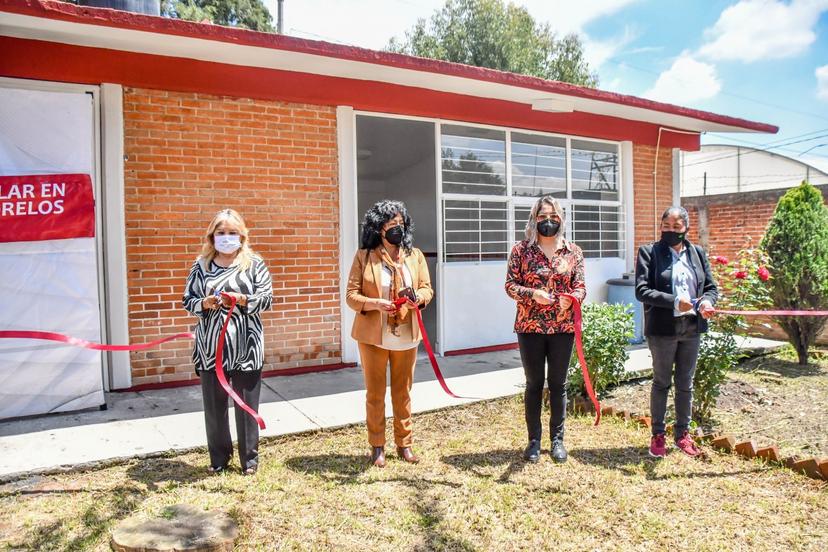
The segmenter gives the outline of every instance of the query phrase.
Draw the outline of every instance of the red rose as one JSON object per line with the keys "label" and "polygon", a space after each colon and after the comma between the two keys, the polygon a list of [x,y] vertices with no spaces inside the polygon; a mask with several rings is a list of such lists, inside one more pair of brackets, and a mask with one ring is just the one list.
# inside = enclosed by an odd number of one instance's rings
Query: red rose
{"label": "red rose", "polygon": [[768,280],[770,276],[770,272],[769,271],[766,267],[763,266],[758,269],[758,275],[760,279],[760,280],[764,282]]}
{"label": "red rose", "polygon": [[745,279],[748,275],[746,271],[742,270],[741,270],[734,272],[733,276],[737,279]]}
{"label": "red rose", "polygon": [[714,261],[718,264],[724,265],[728,265],[729,261],[727,257],[723,256],[714,256]]}

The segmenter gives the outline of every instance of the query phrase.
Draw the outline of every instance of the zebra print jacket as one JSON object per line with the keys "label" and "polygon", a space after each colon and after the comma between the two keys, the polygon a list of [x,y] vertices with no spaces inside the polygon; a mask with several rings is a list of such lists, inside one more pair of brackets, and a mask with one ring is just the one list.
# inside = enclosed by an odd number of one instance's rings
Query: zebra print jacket
{"label": "zebra print jacket", "polygon": [[263,328],[260,313],[272,307],[272,281],[271,276],[262,258],[254,255],[250,268],[242,271],[239,266],[223,267],[211,262],[209,267],[205,267],[199,258],[194,262],[189,273],[183,298],[183,307],[198,318],[195,334],[195,341],[192,359],[197,373],[215,370],[215,355],[218,338],[228,310],[223,307],[206,311],[202,309],[202,300],[216,291],[233,292],[248,295],[247,305],[243,307],[237,306],[229,322],[223,352],[223,367],[226,372],[262,370],[264,356]]}

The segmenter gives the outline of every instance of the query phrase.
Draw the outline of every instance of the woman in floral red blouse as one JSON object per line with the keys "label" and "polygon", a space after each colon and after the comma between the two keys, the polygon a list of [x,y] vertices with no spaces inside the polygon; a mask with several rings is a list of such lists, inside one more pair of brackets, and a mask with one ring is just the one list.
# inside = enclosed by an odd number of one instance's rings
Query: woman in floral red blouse
{"label": "woman in floral red blouse", "polygon": [[515,324],[526,381],[524,404],[529,443],[524,452],[524,459],[531,462],[539,461],[542,430],[541,417],[544,378],[548,381],[551,412],[550,427],[552,459],[557,462],[565,462],[568,455],[563,444],[566,403],[566,379],[569,361],[574,343],[574,323],[571,299],[559,294],[568,293],[583,301],[586,294],[584,279],[584,258],[580,248],[563,237],[564,212],[558,201],[550,196],[539,198],[532,209],[525,230],[526,239],[514,245],[509,258],[505,287],[508,295],[517,301],[517,311]]}

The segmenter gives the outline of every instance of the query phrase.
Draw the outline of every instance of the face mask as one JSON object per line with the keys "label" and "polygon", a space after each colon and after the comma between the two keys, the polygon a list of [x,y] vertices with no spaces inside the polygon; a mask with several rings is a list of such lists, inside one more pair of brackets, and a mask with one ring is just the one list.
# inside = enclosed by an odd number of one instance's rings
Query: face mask
{"label": "face mask", "polygon": [[556,235],[559,231],[560,227],[560,223],[547,219],[540,222],[537,226],[538,232],[545,237],[551,237]]}
{"label": "face mask", "polygon": [[686,232],[662,231],[661,236],[661,241],[668,246],[673,247],[683,242],[685,238]]}
{"label": "face mask", "polygon": [[385,233],[385,238],[390,244],[395,245],[399,245],[402,243],[404,235],[403,227],[399,225],[389,229]]}
{"label": "face mask", "polygon": [[240,236],[238,235],[216,235],[214,238],[215,249],[224,254],[231,254],[237,251],[241,247]]}

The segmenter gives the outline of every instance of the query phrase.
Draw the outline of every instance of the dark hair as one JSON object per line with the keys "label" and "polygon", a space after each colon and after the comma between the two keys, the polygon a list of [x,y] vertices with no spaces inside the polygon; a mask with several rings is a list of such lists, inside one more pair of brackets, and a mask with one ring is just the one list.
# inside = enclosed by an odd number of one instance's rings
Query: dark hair
{"label": "dark hair", "polygon": [[399,213],[403,219],[403,239],[401,246],[408,255],[413,247],[413,233],[414,227],[403,202],[391,200],[381,200],[366,211],[362,223],[360,248],[371,250],[381,245],[381,234],[384,225]]}
{"label": "dark hair", "polygon": [[689,230],[690,226],[689,215],[686,209],[680,206],[672,206],[667,208],[662,215],[661,220],[662,222],[672,215],[676,215],[684,221],[685,226],[685,230]]}

